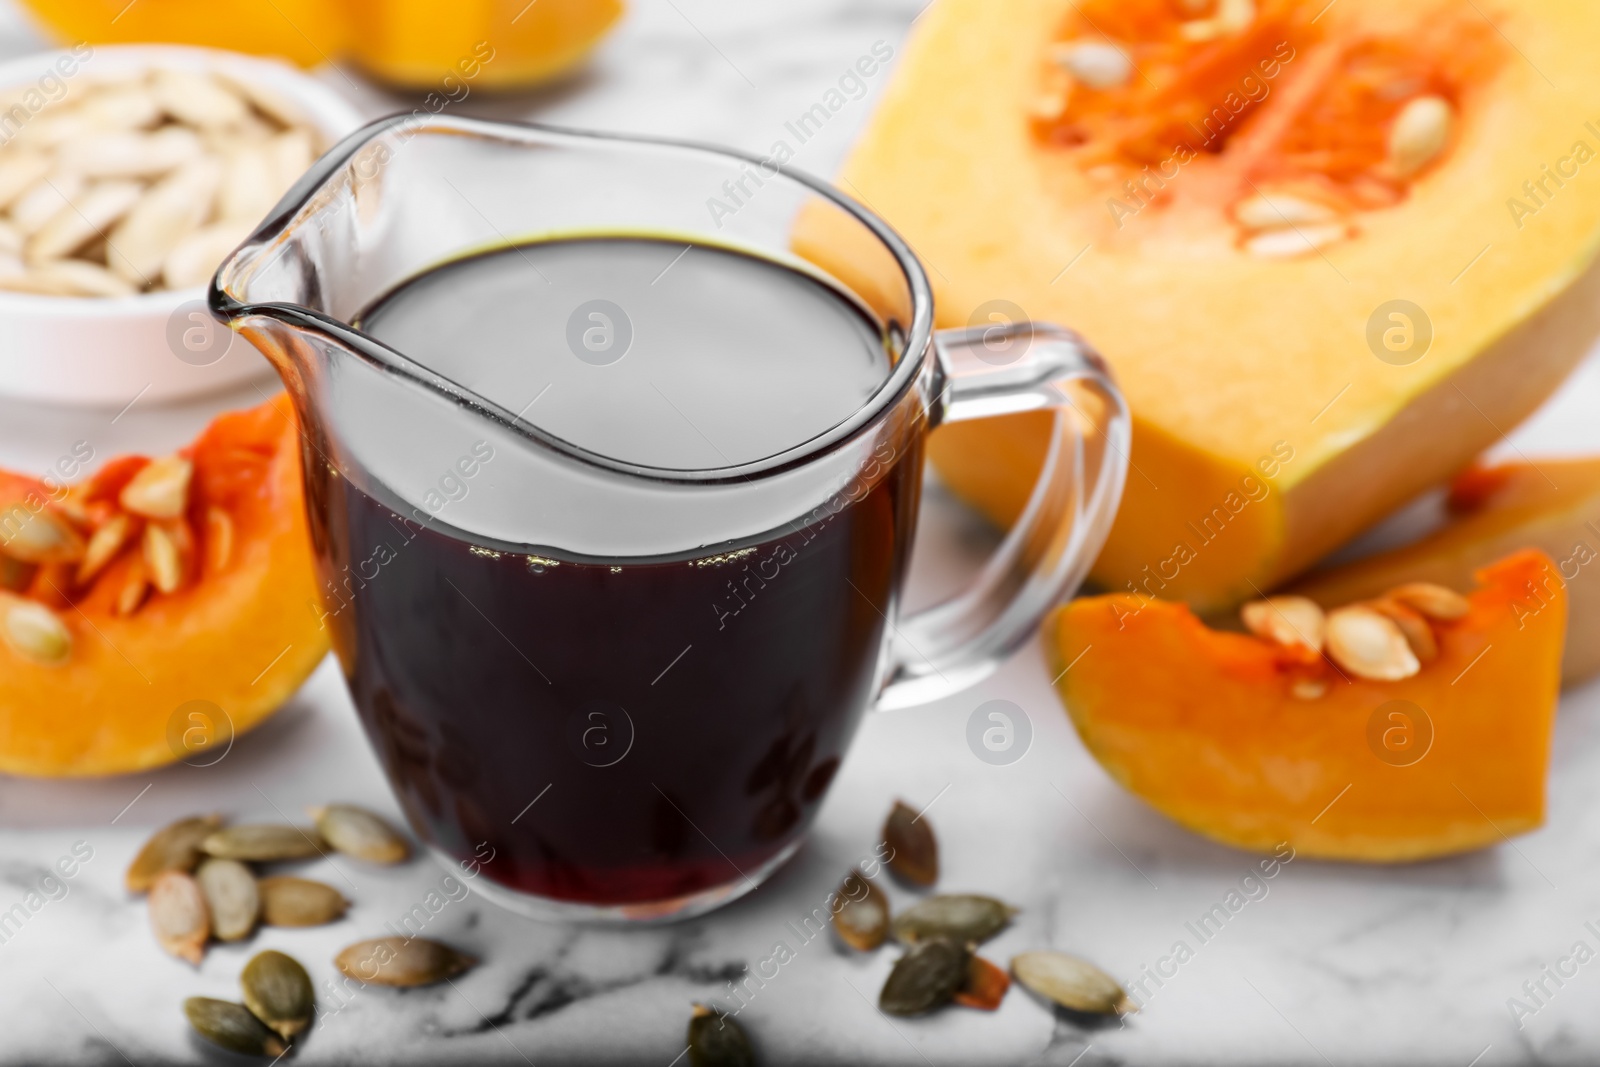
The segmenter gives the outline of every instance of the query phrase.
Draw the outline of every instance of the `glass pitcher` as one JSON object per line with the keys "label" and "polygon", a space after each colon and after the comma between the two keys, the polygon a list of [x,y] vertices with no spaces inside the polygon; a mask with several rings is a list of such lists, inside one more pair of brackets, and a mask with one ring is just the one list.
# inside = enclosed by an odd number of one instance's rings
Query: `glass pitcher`
{"label": "glass pitcher", "polygon": [[[883,221],[825,183],[735,152],[675,142],[454,118],[380,120],[348,138],[314,167],[215,276],[210,308],[272,360],[299,416],[306,502],[324,589],[314,609],[328,630],[367,734],[416,834],[490,899],[538,918],[629,921],[700,914],[753,888],[797,850],[864,712],[936,701],[983,678],[1034,633],[1043,615],[1076,587],[1104,541],[1122,491],[1130,429],[1125,406],[1102,361],[1066,330],[1026,322],[935,333],[930,283],[912,251]],[[750,286],[771,271],[851,302],[878,340],[882,369],[857,393],[763,358],[778,340],[751,330],[720,379],[718,408],[696,407],[702,366],[664,356],[660,302],[631,315],[558,277],[527,297],[528,338],[501,351],[468,342],[472,324],[447,304],[434,313],[433,333],[464,338],[420,356],[363,329],[369,309],[432,270],[499,250],[538,264],[555,243],[646,239],[702,257],[746,256]],[[900,607],[920,496],[924,436],[943,422],[1054,411],[1048,454],[1026,510],[969,589],[917,614]],[[590,430],[649,392],[620,386],[646,367],[662,403],[698,426],[770,407],[780,394],[814,392],[838,413],[814,432],[733,455],[599,445]],[[625,359],[603,354],[622,331],[632,340]]]}

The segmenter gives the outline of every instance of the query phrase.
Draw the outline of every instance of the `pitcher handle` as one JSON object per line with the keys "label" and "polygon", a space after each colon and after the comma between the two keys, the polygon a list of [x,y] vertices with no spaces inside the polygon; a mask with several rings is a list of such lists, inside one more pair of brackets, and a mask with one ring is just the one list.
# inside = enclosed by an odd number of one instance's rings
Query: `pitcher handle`
{"label": "pitcher handle", "polygon": [[1131,425],[1124,400],[1103,360],[1074,333],[1053,325],[1022,323],[942,331],[934,337],[939,398],[930,414],[935,425],[1052,409],[1055,416],[1044,463],[1026,506],[993,556],[965,591],[942,603],[899,620],[892,635],[887,679],[875,705],[883,710],[936,701],[980,681],[1030,638],[1048,611],[1077,588],[1104,543],[1119,504],[1127,470]]}

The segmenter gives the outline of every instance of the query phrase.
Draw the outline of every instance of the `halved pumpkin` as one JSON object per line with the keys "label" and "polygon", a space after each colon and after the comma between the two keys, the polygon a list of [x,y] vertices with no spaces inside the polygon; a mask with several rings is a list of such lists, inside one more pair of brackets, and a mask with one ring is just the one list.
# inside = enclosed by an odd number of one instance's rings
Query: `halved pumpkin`
{"label": "halved pumpkin", "polygon": [[227,742],[277,709],[300,685],[329,649],[315,609],[317,593],[302,496],[296,423],[282,399],[217,418],[192,445],[171,457],[117,457],[75,486],[0,471],[0,772],[48,776],[115,774],[187,759],[218,759]]}
{"label": "halved pumpkin", "polygon": [[1471,468],[1454,480],[1448,500],[1449,522],[1419,541],[1311,575],[1290,590],[1328,607],[1374,596],[1405,581],[1426,581],[1458,589],[1469,588],[1473,571],[1519,548],[1538,548],[1554,559],[1568,596],[1568,620],[1562,683],[1575,685],[1600,671],[1600,457],[1511,462]]}
{"label": "halved pumpkin", "polygon": [[1287,840],[1300,855],[1369,862],[1418,860],[1484,847],[1540,826],[1566,616],[1566,595],[1549,557],[1525,550],[1482,570],[1465,616],[1437,627],[1438,654],[1410,678],[1370,682],[1253,635],[1209,630],[1185,605],[1121,595],[1075,600],[1056,613],[1047,645],[1060,673],[1058,690],[1081,737],[1101,765],[1127,789],[1190,830],[1240,848],[1267,852]]}
{"label": "halved pumpkin", "polygon": [[[1340,0],[937,0],[920,19],[883,103],[842,173],[841,184],[901,231],[930,269],[941,327],[997,322],[1019,314],[1076,328],[1111,361],[1136,421],[1126,497],[1093,577],[1109,589],[1187,601],[1205,610],[1234,603],[1293,575],[1428,486],[1442,482],[1533,409],[1562,380],[1600,328],[1600,67],[1589,54],[1600,35],[1600,6],[1583,0],[1471,4]],[[1019,515],[1044,450],[1049,416],[1032,414],[952,425],[934,434],[929,453],[954,490],[1004,525]],[[818,210],[802,219],[796,244],[808,257],[848,274],[849,243],[835,217]]]}

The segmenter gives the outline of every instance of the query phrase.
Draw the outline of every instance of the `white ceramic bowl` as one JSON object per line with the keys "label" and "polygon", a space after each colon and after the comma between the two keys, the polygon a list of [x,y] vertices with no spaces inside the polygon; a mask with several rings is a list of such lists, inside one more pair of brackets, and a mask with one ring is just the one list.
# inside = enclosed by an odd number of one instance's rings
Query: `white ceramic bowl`
{"label": "white ceramic bowl", "polygon": [[[211,348],[179,358],[184,330],[214,328],[203,315],[204,287],[107,298],[44,296],[0,291],[0,394],[59,404],[120,408],[139,397],[144,402],[175,399],[221,390],[249,379],[270,375],[270,365],[250,344],[219,325]],[[210,69],[237,80],[259,83],[299,106],[308,122],[318,130],[325,149],[358,127],[362,120],[355,108],[322,84],[286,63],[217,50],[167,45],[95,46],[88,58],[68,52],[41,53],[0,63],[0,91],[32,85],[64,59],[76,63],[75,72],[64,79],[69,93],[74,78],[159,66]]]}

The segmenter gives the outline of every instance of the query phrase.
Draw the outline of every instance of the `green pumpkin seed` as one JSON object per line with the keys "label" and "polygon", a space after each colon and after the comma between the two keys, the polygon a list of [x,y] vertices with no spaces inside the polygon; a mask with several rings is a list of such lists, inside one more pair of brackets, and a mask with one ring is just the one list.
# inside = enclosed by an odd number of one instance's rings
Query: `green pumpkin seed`
{"label": "green pumpkin seed", "polygon": [[886,894],[858,870],[854,870],[845,879],[837,893],[842,903],[833,916],[834,927],[841,939],[852,948],[861,951],[870,951],[880,946],[888,936],[890,907]]}
{"label": "green pumpkin seed", "polygon": [[127,869],[125,883],[128,890],[137,893],[147,892],[157,877],[166,870],[193,871],[202,857],[201,843],[222,825],[222,816],[214,814],[182,819],[159,830],[144,844]]}
{"label": "green pumpkin seed", "polygon": [[343,949],[334,961],[342,973],[361,982],[398,987],[426,986],[450,978],[474,966],[477,961],[447,945],[426,939],[393,936],[360,942]]}
{"label": "green pumpkin seed", "polygon": [[256,824],[231,827],[211,833],[201,842],[201,850],[212,856],[249,862],[270,862],[311,858],[324,854],[325,844],[317,830],[275,824]]}
{"label": "green pumpkin seed", "polygon": [[969,952],[962,944],[943,938],[936,937],[916,943],[896,962],[880,993],[879,1007],[885,1014],[901,1016],[920,1015],[948,1004],[967,978]]}
{"label": "green pumpkin seed", "polygon": [[343,916],[349,904],[339,891],[321,882],[290,876],[275,876],[258,880],[257,884],[261,902],[261,919],[267,925],[283,927],[301,927],[321,925],[335,921]]}
{"label": "green pumpkin seed", "polygon": [[247,937],[254,929],[260,913],[260,898],[255,877],[248,867],[238,861],[212,858],[203,861],[194,876],[210,910],[213,935],[220,941],[236,941]]}
{"label": "green pumpkin seed", "polygon": [[752,1047],[744,1031],[732,1016],[700,1004],[695,1004],[688,1029],[687,1041],[688,1061],[691,1067],[755,1067],[756,1061]]}
{"label": "green pumpkin seed", "polygon": [[162,873],[151,886],[147,900],[150,921],[157,940],[165,952],[199,966],[211,931],[208,905],[198,883],[188,873],[170,870]]}
{"label": "green pumpkin seed", "polygon": [[209,1041],[231,1051],[247,1055],[274,1057],[282,1056],[287,1048],[286,1043],[242,1005],[206,997],[190,997],[183,1002],[184,1012],[194,1029]]}
{"label": "green pumpkin seed", "polygon": [[309,810],[318,831],[334,849],[362,860],[379,864],[395,864],[406,860],[411,852],[407,840],[377,815],[355,806],[335,804]]}
{"label": "green pumpkin seed", "polygon": [[257,1018],[286,1039],[304,1031],[312,1020],[315,1003],[314,989],[310,977],[301,964],[285,953],[269,950],[258,954],[247,963],[241,975],[244,1003]]}
{"label": "green pumpkin seed", "polygon": [[931,897],[919,902],[896,917],[892,925],[892,933],[896,940],[909,944],[933,937],[945,937],[962,944],[976,944],[985,941],[1004,929],[1017,909],[989,897],[965,894],[951,894]]}
{"label": "green pumpkin seed", "polygon": [[931,886],[937,881],[939,870],[938,845],[929,821],[914,809],[897,800],[887,818],[883,828],[883,840],[891,850],[887,863],[893,873],[910,885],[925,888]]}
{"label": "green pumpkin seed", "polygon": [[1063,953],[1051,951],[1034,951],[1013,958],[1010,965],[1013,976],[1024,986],[1035,993],[1071,1010],[1097,1014],[1126,1014],[1136,1009],[1123,988],[1107,974],[1084,960]]}

